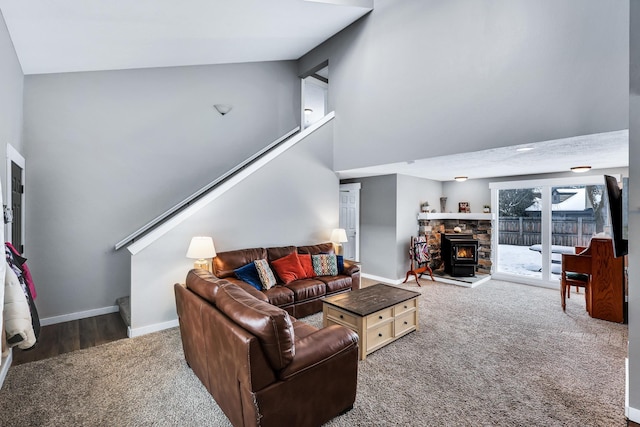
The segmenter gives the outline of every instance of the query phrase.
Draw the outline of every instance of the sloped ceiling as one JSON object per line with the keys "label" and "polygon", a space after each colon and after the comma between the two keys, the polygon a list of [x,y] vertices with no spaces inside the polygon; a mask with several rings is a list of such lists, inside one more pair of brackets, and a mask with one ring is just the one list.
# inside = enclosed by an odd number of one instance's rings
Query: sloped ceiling
{"label": "sloped ceiling", "polygon": [[317,1],[295,0],[186,0],[180,1],[166,0],[107,1],[101,0],[0,0],[0,7],[25,75],[35,74],[212,64],[283,60],[295,60],[372,10],[372,0],[337,0]]}

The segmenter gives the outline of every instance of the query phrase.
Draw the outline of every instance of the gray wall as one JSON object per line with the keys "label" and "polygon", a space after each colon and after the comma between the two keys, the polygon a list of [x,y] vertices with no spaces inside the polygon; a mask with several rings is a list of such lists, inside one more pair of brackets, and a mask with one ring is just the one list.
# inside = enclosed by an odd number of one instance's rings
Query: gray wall
{"label": "gray wall", "polygon": [[417,215],[420,211],[420,206],[423,202],[428,201],[433,209],[439,210],[439,199],[442,193],[442,183],[440,182],[402,175],[397,175],[397,194],[396,207],[397,211],[396,216],[397,221],[396,228],[396,272],[391,278],[396,279],[405,278],[410,265],[408,254],[411,236],[418,236],[418,228]]}
{"label": "gray wall", "polygon": [[[262,63],[26,76],[24,92],[25,152],[28,160],[27,225],[29,230],[26,243],[31,270],[39,286],[38,307],[42,318],[111,306],[119,296],[129,295],[130,269],[129,253],[125,250],[114,252],[114,244],[224,172],[296,126],[299,116],[300,86],[294,61]],[[219,115],[212,106],[217,103],[233,104],[233,110],[225,116]]]}
{"label": "gray wall", "polygon": [[396,273],[396,205],[397,179],[396,175],[386,175],[352,180],[346,180],[341,183],[361,182],[360,199],[360,258],[362,273],[387,278],[393,278]]}
{"label": "gray wall", "polygon": [[629,180],[629,276],[629,344],[628,349],[629,371],[628,385],[629,391],[629,406],[634,409],[632,414],[628,414],[630,419],[636,422],[640,422],[640,267],[640,205],[640,0],[631,0],[631,38],[630,56],[631,60],[630,73],[630,116],[629,131],[630,139],[629,143],[630,151]]}
{"label": "gray wall", "polygon": [[3,18],[0,11],[0,128],[0,180],[5,198],[7,185],[6,178],[6,145],[10,144],[17,150],[23,154],[22,133],[23,107],[23,91],[24,77]]}
{"label": "gray wall", "polygon": [[333,121],[329,123],[277,158],[160,238],[132,258],[132,291],[131,295],[132,327],[136,329],[176,319],[173,283],[183,282],[187,272],[193,265],[193,261],[184,258],[192,235],[212,236],[217,252],[243,248],[313,244],[329,241],[331,230],[338,226],[339,181],[332,168]]}
{"label": "gray wall", "polygon": [[511,0],[409,1],[377,0],[373,12],[302,58],[298,69],[302,72],[328,59],[331,76],[329,99],[330,107],[339,113],[335,137],[337,170],[458,153],[628,128],[628,3],[597,0]]}
{"label": "gray wall", "polygon": [[408,252],[410,237],[418,232],[417,215],[423,202],[428,201],[433,208],[438,209],[442,187],[441,182],[401,175],[385,175],[381,176],[344,180],[340,183],[361,183],[360,204],[360,258],[363,273],[395,281],[404,278],[409,266]]}

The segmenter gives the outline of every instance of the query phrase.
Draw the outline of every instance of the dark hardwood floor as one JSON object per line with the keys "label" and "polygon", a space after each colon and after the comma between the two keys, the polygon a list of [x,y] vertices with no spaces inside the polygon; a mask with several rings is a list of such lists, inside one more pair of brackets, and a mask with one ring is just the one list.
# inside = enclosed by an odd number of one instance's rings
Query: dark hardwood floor
{"label": "dark hardwood floor", "polygon": [[38,341],[32,349],[25,351],[14,348],[12,365],[16,365],[49,358],[57,355],[106,343],[127,337],[127,328],[118,312],[104,315],[55,324],[42,327]]}

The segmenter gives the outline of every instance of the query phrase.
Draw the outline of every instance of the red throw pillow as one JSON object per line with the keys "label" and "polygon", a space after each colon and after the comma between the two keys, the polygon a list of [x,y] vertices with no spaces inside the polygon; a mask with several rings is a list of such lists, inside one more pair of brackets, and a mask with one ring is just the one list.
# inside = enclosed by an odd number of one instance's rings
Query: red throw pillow
{"label": "red throw pillow", "polygon": [[271,262],[272,266],[285,285],[295,280],[301,279],[305,278],[305,273],[299,261],[297,253],[294,252],[288,255]]}
{"label": "red throw pillow", "polygon": [[305,278],[311,278],[316,277],[315,270],[314,272],[312,261],[311,254],[305,253],[307,254],[298,254],[298,258],[301,265],[305,273]]}

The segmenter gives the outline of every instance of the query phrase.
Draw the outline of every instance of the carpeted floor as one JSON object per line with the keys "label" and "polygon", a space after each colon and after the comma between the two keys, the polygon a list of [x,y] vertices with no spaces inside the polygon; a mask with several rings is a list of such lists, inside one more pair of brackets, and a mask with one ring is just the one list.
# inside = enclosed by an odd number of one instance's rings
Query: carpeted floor
{"label": "carpeted floor", "polygon": [[[428,284],[422,288],[410,287],[420,291],[420,329],[370,355],[359,364],[358,394],[353,410],[331,421],[331,426],[625,426],[624,407],[625,366],[627,326],[589,318],[584,309],[584,295],[575,295],[569,300],[566,314],[561,311],[558,291],[493,281],[472,289],[423,281]],[[178,328],[133,339],[123,340],[45,360],[12,367],[0,392],[0,426],[225,426],[230,425],[209,394],[184,362]],[[321,325],[321,313],[304,319],[315,326]]]}

